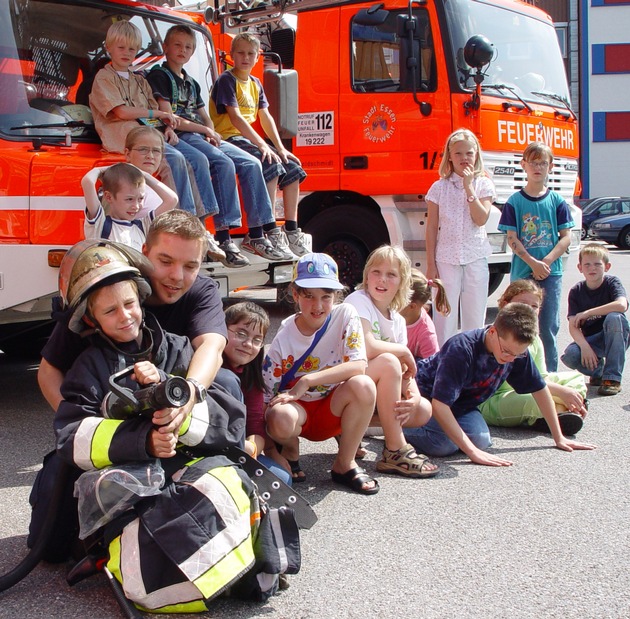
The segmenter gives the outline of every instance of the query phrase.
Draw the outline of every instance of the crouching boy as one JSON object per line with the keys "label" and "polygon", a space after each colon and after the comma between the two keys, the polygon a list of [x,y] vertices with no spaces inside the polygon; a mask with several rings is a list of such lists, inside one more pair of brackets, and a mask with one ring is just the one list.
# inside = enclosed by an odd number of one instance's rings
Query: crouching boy
{"label": "crouching boy", "polygon": [[510,466],[512,462],[485,451],[491,444],[489,429],[479,410],[479,405],[495,393],[498,387],[505,381],[518,393],[531,393],[548,425],[557,448],[567,451],[578,449],[593,449],[594,446],[567,439],[561,432],[553,400],[548,388],[536,367],[527,349],[537,336],[537,315],[531,307],[520,303],[510,303],[500,310],[492,326],[458,334],[449,339],[438,353],[426,359],[418,360],[418,370],[416,378],[421,394],[432,401],[432,418],[423,428],[403,429],[407,439],[417,450],[430,456],[447,456],[461,449],[474,463],[492,466]]}
{"label": "crouching boy", "polygon": [[625,356],[630,342],[628,321],[625,314],[628,308],[628,302],[625,289],[617,277],[606,274],[611,266],[608,251],[604,246],[592,243],[585,246],[580,250],[578,268],[584,277],[584,281],[578,283],[569,291],[568,311],[569,329],[573,342],[567,347],[561,359],[566,366],[590,377],[590,386],[597,386],[599,395],[609,396],[618,394],[621,390],[621,383],[625,362]]}

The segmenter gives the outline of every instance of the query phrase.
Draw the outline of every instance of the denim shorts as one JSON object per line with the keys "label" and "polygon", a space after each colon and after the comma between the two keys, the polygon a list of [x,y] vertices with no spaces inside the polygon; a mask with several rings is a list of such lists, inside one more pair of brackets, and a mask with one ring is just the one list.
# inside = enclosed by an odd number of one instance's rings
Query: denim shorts
{"label": "denim shorts", "polygon": [[[227,141],[254,156],[261,161],[263,168],[263,175],[266,183],[278,177],[278,186],[281,190],[297,181],[301,183],[306,177],[306,173],[299,164],[289,159],[287,163],[281,163],[262,161],[262,154],[259,148],[242,136],[229,137]],[[269,145],[272,151],[277,153],[277,150],[271,145]]]}

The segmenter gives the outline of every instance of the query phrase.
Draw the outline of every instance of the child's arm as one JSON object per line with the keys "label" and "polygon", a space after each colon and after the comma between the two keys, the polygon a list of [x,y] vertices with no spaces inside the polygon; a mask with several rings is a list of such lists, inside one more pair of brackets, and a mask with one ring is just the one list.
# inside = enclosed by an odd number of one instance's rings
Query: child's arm
{"label": "child's arm", "polygon": [[148,107],[138,107],[126,105],[119,105],[110,111],[118,120],[137,120],[142,118],[159,119],[167,125],[176,129],[179,123],[179,118],[170,111],[170,105],[168,111],[160,109],[155,109]]}
{"label": "child's arm", "polygon": [[291,152],[286,149],[279,135],[275,121],[267,108],[261,108],[258,112],[258,117],[261,123],[262,128],[274,145],[283,162],[287,162],[290,159],[301,165],[299,158]]}
{"label": "child's arm", "polygon": [[409,378],[416,375],[416,365],[415,360],[409,349],[406,345],[394,342],[390,342],[379,340],[373,336],[369,319],[360,318],[363,329],[364,337],[368,359],[368,361],[384,353],[390,353],[398,358],[403,368],[405,378]]}
{"label": "child's arm", "polygon": [[439,275],[435,259],[436,253],[437,237],[439,225],[439,205],[427,199],[427,225],[425,233],[426,253],[427,266],[426,271],[426,275],[427,279],[437,279]]}
{"label": "child's arm", "polygon": [[590,370],[594,370],[597,366],[599,362],[598,356],[593,350],[583,334],[581,328],[575,324],[575,316],[569,316],[569,332],[574,342],[580,347],[581,353],[581,359],[582,365]]}
{"label": "child's arm", "polygon": [[564,437],[561,431],[555,406],[550,392],[548,386],[532,394],[544,418],[548,425],[557,448],[570,452],[575,449],[580,450],[591,450],[595,448],[594,445],[571,440]]}
{"label": "child's arm", "polygon": [[561,399],[563,403],[569,411],[578,413],[585,417],[587,411],[584,405],[584,400],[578,391],[572,388],[550,381],[545,380],[552,397]]}
{"label": "child's arm", "polygon": [[472,202],[468,202],[469,206],[469,211],[474,224],[480,227],[484,226],[488,219],[492,205],[491,200],[487,197],[480,198],[476,195],[474,185],[474,168],[470,163],[463,171],[463,184],[467,199],[472,197],[476,198]]}
{"label": "child's arm", "polygon": [[262,160],[272,163],[281,161],[280,157],[274,152],[265,141],[251,126],[242,115],[239,108],[226,105],[225,109],[232,124],[240,133],[244,137],[254,144],[262,152]]}
{"label": "child's arm", "polygon": [[559,230],[559,240],[549,253],[543,258],[543,262],[547,264],[549,267],[568,250],[571,242],[570,232],[569,228]]}
{"label": "child's arm", "polygon": [[462,429],[452,412],[451,407],[433,398],[432,403],[432,409],[433,415],[449,438],[467,455],[473,463],[496,467],[501,466],[511,466],[512,462],[486,452],[476,447]]}
{"label": "child's arm", "polygon": [[574,325],[580,329],[586,320],[593,317],[604,316],[614,312],[621,313],[625,313],[628,308],[628,302],[627,298],[622,296],[609,303],[591,308],[570,317],[569,320],[573,319]]}
{"label": "child's arm", "polygon": [[514,254],[520,257],[532,270],[533,275],[535,279],[546,279],[551,272],[549,264],[540,260],[538,260],[529,254],[518,237],[516,230],[508,230],[507,235],[508,243]]}
{"label": "child's arm", "polygon": [[310,389],[322,385],[338,384],[354,376],[365,374],[366,361],[357,360],[344,362],[315,372],[311,372],[300,377],[290,390],[278,394],[269,402],[269,406],[281,403],[298,400]]}
{"label": "child's arm", "polygon": [[421,395],[416,382],[412,379],[403,379],[402,384],[402,399],[395,403],[394,410],[397,421],[403,426],[410,420],[413,422],[410,427],[416,427],[424,425],[430,420],[431,414],[431,404],[425,399]]}
{"label": "child's arm", "polygon": [[154,190],[162,201],[160,205],[154,210],[155,216],[173,209],[177,206],[178,201],[178,197],[175,191],[172,190],[156,178],[146,172],[143,172],[147,186]]}
{"label": "child's arm", "polygon": [[90,219],[94,219],[101,205],[96,189],[96,184],[102,173],[110,166],[105,166],[103,167],[95,167],[87,172],[82,179],[81,183],[83,192],[85,199],[87,212]]}

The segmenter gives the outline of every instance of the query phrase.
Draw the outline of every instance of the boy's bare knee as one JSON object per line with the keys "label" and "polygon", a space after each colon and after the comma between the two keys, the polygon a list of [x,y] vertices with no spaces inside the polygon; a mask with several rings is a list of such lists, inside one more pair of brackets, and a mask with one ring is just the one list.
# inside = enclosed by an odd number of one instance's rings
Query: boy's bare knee
{"label": "boy's bare knee", "polygon": [[358,402],[368,405],[375,402],[376,398],[376,386],[373,380],[369,377],[365,375],[360,375],[350,378],[346,383],[351,391],[351,397]]}
{"label": "boy's bare knee", "polygon": [[402,377],[402,367],[399,359],[393,353],[383,353],[369,361],[369,366],[372,371],[372,376],[378,376],[379,380],[383,379],[400,378]]}

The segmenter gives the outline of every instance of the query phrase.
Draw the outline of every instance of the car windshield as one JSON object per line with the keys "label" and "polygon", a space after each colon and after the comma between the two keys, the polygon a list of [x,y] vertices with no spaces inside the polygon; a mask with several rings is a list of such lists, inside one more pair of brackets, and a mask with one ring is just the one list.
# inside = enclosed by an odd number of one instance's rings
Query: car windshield
{"label": "car windshield", "polygon": [[[162,43],[166,32],[174,23],[164,20],[160,14],[125,5],[109,5],[103,1],[97,7],[73,0],[16,0],[0,4],[0,134],[11,139],[30,139],[34,136],[47,137],[61,137],[69,130],[74,137],[93,141],[97,137],[91,129],[92,118],[88,105],[88,96],[94,76],[108,61],[104,46],[105,35],[110,25],[118,19],[128,19],[139,28],[142,35],[141,48],[133,64],[133,70],[144,71],[162,61]],[[196,52],[185,68],[201,85],[201,94],[205,102],[215,76],[211,73],[213,51],[210,39],[198,28]]]}
{"label": "car windshield", "polygon": [[486,76],[482,86],[492,88],[496,94],[508,98],[518,98],[565,107],[569,104],[569,94],[564,65],[556,33],[552,24],[521,13],[511,8],[488,4],[478,0],[451,0],[445,3],[446,13],[450,28],[453,62],[457,69],[457,78],[461,87],[474,89],[473,70],[465,63],[463,51],[467,40],[474,35],[485,35],[495,47],[494,58],[486,69]]}

